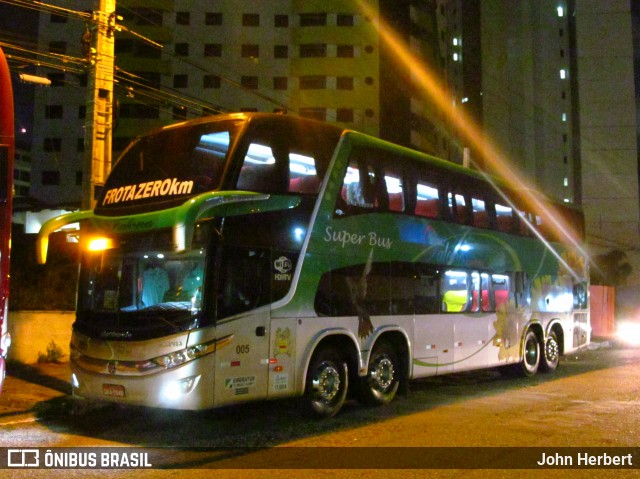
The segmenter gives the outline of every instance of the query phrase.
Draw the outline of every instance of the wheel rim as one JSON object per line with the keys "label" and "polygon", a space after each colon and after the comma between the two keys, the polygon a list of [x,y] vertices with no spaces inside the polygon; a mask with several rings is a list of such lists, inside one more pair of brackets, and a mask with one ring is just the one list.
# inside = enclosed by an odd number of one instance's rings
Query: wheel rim
{"label": "wheel rim", "polygon": [[319,365],[318,372],[313,379],[312,384],[315,397],[323,402],[328,403],[332,401],[339,392],[341,383],[339,370],[332,363],[326,362]]}
{"label": "wheel rim", "polygon": [[525,346],[525,351],[524,360],[526,365],[529,370],[536,368],[539,360],[539,351],[537,339],[533,335],[527,338]]}
{"label": "wheel rim", "polygon": [[383,391],[387,390],[393,383],[394,379],[394,366],[392,361],[386,356],[382,356],[375,362],[370,371],[370,376],[373,387],[378,390]]}
{"label": "wheel rim", "polygon": [[554,363],[558,360],[559,356],[559,346],[554,336],[550,336],[546,342],[545,351],[545,356],[548,363]]}

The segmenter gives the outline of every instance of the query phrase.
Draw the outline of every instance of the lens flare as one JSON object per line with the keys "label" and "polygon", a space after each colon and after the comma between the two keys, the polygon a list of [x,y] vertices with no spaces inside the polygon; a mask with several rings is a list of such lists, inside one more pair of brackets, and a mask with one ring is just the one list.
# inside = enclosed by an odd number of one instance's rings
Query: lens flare
{"label": "lens flare", "polygon": [[[576,231],[556,209],[543,200],[540,195],[535,193],[535,188],[527,182],[514,166],[486,136],[483,132],[462,109],[456,107],[451,94],[440,82],[437,76],[421,58],[414,54],[397,33],[383,20],[375,9],[364,0],[355,0],[365,17],[370,18],[381,39],[395,54],[395,59],[403,69],[408,70],[416,83],[420,88],[437,107],[452,123],[469,144],[482,156],[484,168],[479,170],[485,174],[489,173],[502,180],[519,195],[519,200],[526,206],[540,216],[555,236],[563,242],[581,253],[584,257],[588,256],[581,244],[582,231]],[[532,223],[523,218],[528,226],[575,278],[584,280],[584,275],[566,263]],[[490,180],[498,192],[507,200],[496,183]]]}

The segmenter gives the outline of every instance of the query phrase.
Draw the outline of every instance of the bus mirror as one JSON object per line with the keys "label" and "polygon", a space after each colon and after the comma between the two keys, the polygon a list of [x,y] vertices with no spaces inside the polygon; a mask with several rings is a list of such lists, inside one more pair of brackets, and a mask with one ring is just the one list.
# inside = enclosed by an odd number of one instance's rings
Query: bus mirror
{"label": "bus mirror", "polygon": [[46,262],[50,234],[58,230],[67,225],[78,222],[93,216],[93,211],[79,211],[58,216],[47,221],[43,224],[38,234],[36,245],[36,257],[38,264],[45,264]]}
{"label": "bus mirror", "polygon": [[37,263],[42,265],[46,263],[48,248],[48,244],[49,240],[48,235],[44,236],[39,235],[36,242],[36,249]]}

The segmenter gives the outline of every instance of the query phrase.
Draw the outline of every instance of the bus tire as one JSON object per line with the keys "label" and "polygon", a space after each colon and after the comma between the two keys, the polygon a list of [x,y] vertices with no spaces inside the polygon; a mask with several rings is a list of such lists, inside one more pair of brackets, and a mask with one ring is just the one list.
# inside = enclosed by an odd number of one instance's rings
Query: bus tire
{"label": "bus tire", "polygon": [[305,401],[311,413],[318,417],[327,418],[335,416],[339,411],[346,400],[348,388],[348,368],[346,360],[333,347],[325,346],[314,352],[307,374],[305,392]]}
{"label": "bus tire", "polygon": [[520,362],[500,367],[498,371],[507,376],[520,376],[529,377],[534,376],[537,372],[541,362],[540,353],[541,348],[537,336],[533,330],[529,329],[524,337],[523,348],[523,357]]}
{"label": "bus tire", "polygon": [[361,402],[370,405],[384,405],[390,403],[396,395],[400,384],[400,367],[397,354],[394,348],[386,340],[381,340],[375,344],[370,357],[367,376],[360,379],[359,390]]}
{"label": "bus tire", "polygon": [[521,376],[529,377],[533,376],[537,373],[540,363],[541,350],[540,343],[537,336],[533,330],[529,329],[525,335],[523,345],[523,357],[521,362],[519,363]]}
{"label": "bus tire", "polygon": [[543,347],[543,351],[541,355],[540,368],[542,372],[552,372],[556,370],[559,364],[560,348],[556,333],[552,329],[549,333]]}

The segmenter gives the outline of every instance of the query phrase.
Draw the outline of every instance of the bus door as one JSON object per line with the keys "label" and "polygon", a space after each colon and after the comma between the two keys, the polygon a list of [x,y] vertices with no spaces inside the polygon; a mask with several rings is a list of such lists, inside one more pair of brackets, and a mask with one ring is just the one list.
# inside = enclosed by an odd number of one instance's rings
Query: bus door
{"label": "bus door", "polygon": [[455,314],[452,318],[454,325],[454,359],[455,363],[454,370],[459,371],[486,367],[488,363],[489,330],[496,317],[490,313],[493,309],[489,287],[490,283],[490,275],[486,273],[472,272],[452,272],[452,274],[459,274],[459,280],[465,282],[469,292],[469,302],[463,310],[464,314]]}
{"label": "bus door", "polygon": [[415,305],[413,353],[414,358],[413,377],[422,377],[451,372],[453,368],[453,324],[447,314],[442,314],[442,310],[440,291],[440,273],[430,268],[417,265],[418,270],[415,275],[417,281],[415,289]]}
{"label": "bus door", "polygon": [[220,248],[217,261],[218,276],[217,283],[217,316],[216,333],[218,344],[216,352],[215,377],[215,406],[262,398],[267,396],[269,356],[269,334],[271,287],[271,255],[268,249],[245,246],[225,245]]}

